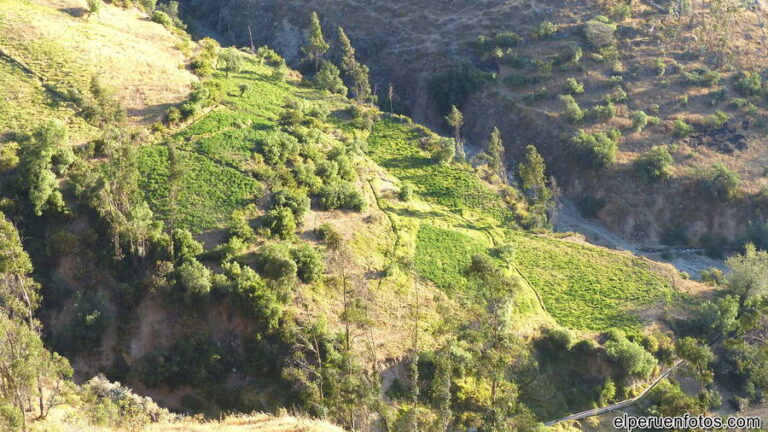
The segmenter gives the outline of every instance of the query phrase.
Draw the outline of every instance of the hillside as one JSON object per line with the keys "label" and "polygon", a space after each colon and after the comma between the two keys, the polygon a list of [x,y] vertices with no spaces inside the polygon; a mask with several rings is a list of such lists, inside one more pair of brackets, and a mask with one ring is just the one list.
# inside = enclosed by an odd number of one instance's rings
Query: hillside
{"label": "hillside", "polygon": [[[298,412],[353,430],[442,430],[476,427],[486,430],[540,430],[545,420],[634,394],[680,355],[674,342],[697,325],[712,331],[727,324],[700,324],[714,309],[732,307],[722,274],[707,284],[692,281],[668,265],[586,243],[577,237],[548,230],[556,186],[546,181],[543,158],[530,146],[518,172],[526,181],[506,183],[507,171],[492,148],[469,162],[458,156],[456,143],[405,116],[386,112],[358,96],[366,87],[347,75],[357,61],[349,49],[340,69],[324,61],[315,77],[292,69],[268,46],[252,50],[220,46],[214,39],[190,40],[171,6],[103,4],[97,13],[59,0],[1,2],[0,82],[9,82],[14,103],[0,106],[0,247],[1,303],[0,342],[23,335],[45,375],[25,380],[25,398],[0,388],[0,422],[24,418],[45,429],[28,400],[40,396],[40,406],[54,406],[50,419],[67,423],[67,409],[55,410],[56,401],[67,402],[83,428],[144,428],[148,430],[305,430],[299,419],[256,416],[201,423],[234,412]],[[0,344],[0,365],[20,365],[16,344]],[[201,416],[186,423],[168,423],[164,409]],[[102,374],[133,389],[90,378]],[[724,309],[722,323],[737,319]]]}
{"label": "hillside", "polygon": [[[375,2],[309,0],[273,6],[271,2],[228,0],[207,2],[188,0],[181,4],[200,34],[211,34],[247,47],[250,27],[257,44],[268,43],[296,65],[301,65],[301,48],[310,10],[323,11],[321,18],[328,29],[343,26],[357,43],[361,59],[372,68],[381,107],[390,107],[387,90],[393,84],[395,109],[447,133],[443,119],[452,104],[459,106],[467,121],[463,131],[469,145],[483,149],[493,126],[501,128],[511,168],[529,144],[535,144],[545,157],[563,192],[579,204],[585,215],[599,218],[620,236],[643,247],[695,246],[716,257],[748,240],[761,242],[766,217],[761,190],[765,185],[763,156],[765,107],[761,74],[766,64],[763,26],[767,16],[764,3],[701,2],[678,11],[675,2],[574,1],[567,3],[547,1],[443,1]],[[591,167],[572,140],[580,128],[590,133],[615,129],[621,132],[605,166]],[[648,184],[632,163],[654,146],[664,146],[672,156],[661,181]],[[724,198],[707,190],[706,181],[720,163],[737,179],[738,194],[729,190]],[[560,97],[571,93],[585,118],[570,121]],[[633,122],[634,117],[643,118],[640,130]],[[691,221],[680,227],[679,220]]]}

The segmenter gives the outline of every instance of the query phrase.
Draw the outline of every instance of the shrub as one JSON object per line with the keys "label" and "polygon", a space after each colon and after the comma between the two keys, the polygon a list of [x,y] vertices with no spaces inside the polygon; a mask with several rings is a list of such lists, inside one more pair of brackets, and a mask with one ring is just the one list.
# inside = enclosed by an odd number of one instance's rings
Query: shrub
{"label": "shrub", "polygon": [[173,21],[171,17],[166,13],[162,11],[156,10],[151,14],[152,22],[158,23],[162,25],[167,28],[173,27]]}
{"label": "shrub", "polygon": [[284,280],[294,278],[297,274],[298,268],[295,262],[291,259],[289,250],[283,245],[273,244],[262,247],[256,255],[256,268],[266,277],[275,280]]}
{"label": "shrub", "polygon": [[109,324],[109,318],[106,313],[106,306],[102,297],[89,291],[79,293],[74,306],[74,313],[71,318],[65,331],[66,335],[64,336],[67,346],[61,348],[66,352],[81,353],[90,351],[100,346],[102,337]]}
{"label": "shrub", "polygon": [[201,254],[204,250],[203,245],[195,240],[194,239],[191,232],[184,229],[177,229],[173,231],[174,249],[175,257],[179,262],[195,258]]}
{"label": "shrub", "polygon": [[344,209],[359,211],[363,210],[365,206],[365,199],[362,193],[353,183],[344,181],[333,181],[323,186],[319,194],[321,207],[327,210]]}
{"label": "shrub", "polygon": [[543,39],[550,38],[556,34],[558,29],[556,25],[549,21],[544,21],[539,24],[536,28],[533,34],[536,38]]}
{"label": "shrub", "polygon": [[575,100],[572,95],[561,95],[560,98],[561,102],[565,105],[565,110],[564,114],[569,121],[574,124],[578,124],[582,122],[585,115],[583,111]]}
{"label": "shrub", "polygon": [[5,403],[0,403],[0,429],[12,432],[21,431],[25,420],[23,418],[24,414],[20,409],[13,405]]}
{"label": "shrub", "polygon": [[324,223],[314,230],[319,239],[325,242],[330,249],[334,249],[341,245],[342,239],[341,235],[328,223]]}
{"label": "shrub", "polygon": [[63,147],[57,149],[53,155],[51,161],[54,173],[60,176],[65,175],[69,168],[75,161],[75,155],[73,151],[70,147]]}
{"label": "shrub", "polygon": [[689,72],[684,73],[684,79],[686,84],[694,86],[707,87],[714,85],[720,81],[721,77],[719,72],[711,70],[705,66],[701,68],[697,68]]}
{"label": "shrub", "polygon": [[607,132],[598,132],[591,134],[584,131],[580,130],[578,134],[571,139],[576,153],[577,159],[584,165],[590,168],[597,170],[604,168],[616,161],[616,155],[618,148],[618,139],[620,136],[617,131],[613,130]]}
{"label": "shrub", "polygon": [[570,94],[574,95],[583,94],[585,90],[584,85],[574,78],[567,78],[566,81],[566,91]]}
{"label": "shrub", "polygon": [[413,196],[413,187],[411,184],[407,183],[403,183],[400,189],[399,194],[399,199],[402,201],[406,202],[411,201],[411,200]]}
{"label": "shrub", "polygon": [[237,73],[241,71],[243,66],[243,59],[241,53],[236,48],[232,47],[227,47],[229,48],[222,49],[219,55],[219,60],[223,70],[226,72],[227,76],[231,73]]}
{"label": "shrub", "polygon": [[295,234],[297,226],[296,220],[294,214],[289,208],[281,207],[268,211],[262,218],[261,224],[267,228],[272,236],[284,239],[292,238]]}
{"label": "shrub", "polygon": [[194,338],[181,338],[175,342],[167,349],[159,348],[143,356],[136,362],[135,371],[141,381],[148,386],[153,387],[165,385],[173,389],[182,386],[210,387],[213,383],[219,383],[227,374],[232,367],[229,355],[212,341]]}
{"label": "shrub", "polygon": [[648,122],[648,116],[645,112],[641,110],[636,110],[638,111],[634,111],[630,114],[630,118],[632,121],[632,127],[636,132],[640,132],[647,126]]}
{"label": "shrub", "polygon": [[616,113],[616,108],[614,104],[609,102],[604,105],[596,105],[590,109],[590,116],[594,118],[601,119],[610,119],[614,117]]}
{"label": "shrub", "polygon": [[739,185],[740,181],[736,173],[732,171],[724,165],[717,163],[700,179],[703,188],[713,199],[720,200],[728,200],[734,196]]}
{"label": "shrub", "polygon": [[210,291],[211,287],[211,271],[196,259],[187,259],[178,269],[179,281],[186,291],[185,294],[190,299],[207,295]]}
{"label": "shrub", "polygon": [[616,24],[612,23],[607,17],[599,16],[587,22],[584,29],[587,40],[592,47],[597,48],[615,45],[616,42],[615,35],[617,28]]}
{"label": "shrub", "polygon": [[257,146],[259,153],[263,155],[266,162],[272,166],[283,165],[289,157],[296,154],[298,150],[298,140],[293,136],[283,132],[277,132],[260,141]]}
{"label": "shrub", "polygon": [[719,128],[723,126],[730,120],[730,116],[721,110],[717,110],[713,115],[708,116],[706,120],[706,124],[709,129],[715,129]]}
{"label": "shrub", "polygon": [[682,138],[690,136],[693,132],[693,126],[681,119],[676,119],[674,123],[673,130],[673,134],[675,137]]}
{"label": "shrub", "polygon": [[735,84],[736,89],[742,96],[753,96],[759,94],[762,88],[762,79],[759,73],[746,71],[740,73]]}
{"label": "shrub", "polygon": [[666,72],[667,66],[665,62],[660,58],[655,59],[654,67],[657,75],[659,77],[663,76]]}
{"label": "shrub", "polygon": [[310,199],[303,190],[289,189],[282,189],[272,193],[270,201],[270,209],[286,208],[290,209],[299,224],[310,207]]}
{"label": "shrub", "polygon": [[670,166],[673,160],[666,147],[658,146],[654,147],[636,159],[633,164],[635,171],[640,178],[647,183],[654,183],[663,180],[665,180],[671,176]]}
{"label": "shrub", "polygon": [[448,163],[454,159],[455,153],[455,143],[454,139],[448,138],[442,138],[437,140],[436,147],[432,152],[431,156],[433,160],[443,164]]}
{"label": "shrub", "polygon": [[323,60],[321,63],[320,68],[314,79],[315,85],[316,87],[336,94],[345,95],[347,94],[348,90],[340,76],[339,69],[329,61]]}
{"label": "shrub", "polygon": [[307,244],[302,244],[292,249],[290,253],[291,257],[297,266],[297,274],[301,282],[310,283],[318,279],[322,274],[324,270],[323,256],[311,246]]}
{"label": "shrub", "polygon": [[19,147],[18,143],[10,142],[11,143],[6,143],[0,146],[0,172],[8,170],[14,169],[18,166],[20,162],[19,153]]}
{"label": "shrub", "polygon": [[622,337],[606,342],[605,347],[608,358],[620,366],[625,375],[636,375],[644,378],[650,375],[657,364],[657,360],[640,345]]}

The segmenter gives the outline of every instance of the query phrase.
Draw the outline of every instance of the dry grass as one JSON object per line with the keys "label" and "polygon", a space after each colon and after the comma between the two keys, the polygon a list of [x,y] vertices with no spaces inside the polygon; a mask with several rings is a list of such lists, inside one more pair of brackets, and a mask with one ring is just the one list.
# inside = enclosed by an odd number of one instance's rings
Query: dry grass
{"label": "dry grass", "polygon": [[29,2],[7,1],[0,3],[0,25],[3,30],[0,36],[0,48],[26,64],[53,85],[85,87],[93,75],[99,75],[107,85],[114,88],[118,97],[136,121],[148,123],[158,120],[168,107],[185,99],[190,84],[197,79],[184,67],[186,58],[179,48],[184,42],[160,25],[150,21],[143,12],[133,9],[120,9],[106,4],[98,13],[87,17],[85,0],[34,0]]}
{"label": "dry grass", "polygon": [[147,429],[147,432],[265,432],[343,432],[343,429],[324,422],[291,416],[274,416],[261,413],[246,415],[240,415],[229,417],[221,421],[203,422],[192,419],[176,423],[154,425]]}

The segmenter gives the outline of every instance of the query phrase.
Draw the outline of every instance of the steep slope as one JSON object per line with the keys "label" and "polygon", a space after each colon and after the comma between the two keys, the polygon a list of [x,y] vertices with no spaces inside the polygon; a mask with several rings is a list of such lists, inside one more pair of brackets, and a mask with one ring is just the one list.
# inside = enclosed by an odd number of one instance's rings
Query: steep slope
{"label": "steep slope", "polygon": [[[453,102],[466,114],[465,135],[472,146],[483,147],[493,126],[501,127],[513,169],[526,146],[533,143],[545,155],[562,190],[580,204],[586,214],[597,216],[622,237],[643,247],[698,246],[715,256],[740,246],[745,240],[763,242],[766,215],[761,193],[764,186],[765,106],[760,74],[766,65],[765,32],[766,9],[762,2],[701,2],[678,11],[675,2],[572,1],[567,3],[546,1],[444,1],[372,2],[308,0],[290,3],[244,0],[183,1],[184,10],[198,23],[200,34],[212,34],[239,45],[269,44],[298,66],[303,55],[300,49],[305,40],[309,11],[318,10],[330,40],[338,25],[349,31],[363,61],[371,66],[381,105],[389,108],[388,87],[393,84],[396,110],[411,113],[416,119],[439,129],[444,127],[443,117]],[[605,169],[593,170],[579,161],[570,139],[581,129],[596,133],[613,127],[622,132],[615,160]],[[648,186],[635,172],[633,162],[653,146],[667,146],[672,157],[671,180]],[[714,164],[722,164],[742,180],[737,194],[723,199],[708,192],[706,182]],[[575,123],[568,120],[558,96],[569,94],[568,77],[584,87],[574,95],[587,117]],[[638,131],[631,118],[642,111],[651,121]],[[605,40],[591,40],[586,27],[605,29]],[[676,131],[676,121],[688,122],[693,129]]]}
{"label": "steep slope", "polygon": [[[167,110],[163,123],[145,129],[139,120],[95,123],[73,105],[51,113],[48,96],[61,86],[87,86],[89,73],[100,74],[122,89],[136,82],[135,94],[154,95],[167,103],[189,89],[185,70],[176,81],[114,68],[105,60],[90,63],[90,51],[68,53],[82,69],[58,74],[50,62],[65,61],[48,54],[50,41],[25,43],[26,26],[7,26],[9,69],[2,79],[28,83],[39,99],[27,98],[25,115],[66,118],[72,133],[68,142],[55,145],[77,148],[71,160],[53,164],[54,151],[34,153],[51,134],[24,135],[38,126],[9,109],[0,112],[20,146],[21,163],[2,165],[2,208],[19,226],[43,287],[43,317],[48,345],[70,358],[78,382],[102,372],[173,409],[218,416],[225,412],[271,411],[288,406],[353,427],[360,422],[406,421],[409,361],[423,355],[424,388],[434,385],[439,357],[455,359],[443,382],[457,389],[461,414],[455,421],[463,426],[482,424],[489,385],[482,365],[488,337],[501,327],[519,374],[505,379],[506,394],[516,397],[518,384],[527,404],[514,413],[524,428],[547,416],[594,403],[607,374],[619,369],[602,358],[597,333],[618,328],[640,341],[647,328],[661,328],[660,315],[697,299],[675,272],[640,258],[569,240],[548,232],[525,232],[521,227],[534,211],[522,191],[488,180],[487,169],[462,162],[436,160],[433,147],[442,140],[433,131],[410,120],[317,88],[266,47],[253,53],[216,47],[211,41],[189,47],[198,59],[216,55],[219,62],[182,103]],[[124,23],[118,27],[92,19],[60,17],[56,2],[2,3],[20,23],[40,10],[91,36],[85,47],[106,37],[131,42],[135,27],[159,32],[158,70],[170,74],[169,64],[182,53],[167,46],[178,30],[164,30],[137,11],[106,7],[104,14]],[[564,368],[536,358],[543,327],[581,339],[595,367],[585,373],[576,361],[567,384],[557,381]],[[33,207],[39,171],[54,179],[44,184],[61,194],[62,202]],[[155,59],[143,44],[115,42],[122,62]],[[469,267],[479,261],[503,283],[504,294],[490,293]],[[433,399],[417,401],[429,421],[440,411]],[[42,170],[29,169],[33,157],[45,158]],[[490,315],[498,326],[481,333]],[[135,106],[151,109],[147,98]],[[130,106],[131,96],[115,97]],[[573,355],[567,342],[562,355]]]}
{"label": "steep slope", "polygon": [[170,33],[162,25],[151,22],[142,12],[106,6],[94,14],[88,14],[85,1],[69,0],[20,2],[7,0],[0,3],[0,51],[6,82],[1,91],[5,107],[0,126],[0,133],[4,134],[11,130],[24,130],[36,122],[32,117],[42,109],[48,109],[49,115],[69,120],[78,137],[89,138],[89,127],[70,115],[62,107],[67,91],[72,88],[85,92],[93,77],[98,76],[105,85],[115,90],[116,96],[125,107],[133,120],[147,124],[160,120],[169,107],[186,99],[190,84],[197,81],[196,77],[185,69],[186,55],[191,46],[184,36]]}

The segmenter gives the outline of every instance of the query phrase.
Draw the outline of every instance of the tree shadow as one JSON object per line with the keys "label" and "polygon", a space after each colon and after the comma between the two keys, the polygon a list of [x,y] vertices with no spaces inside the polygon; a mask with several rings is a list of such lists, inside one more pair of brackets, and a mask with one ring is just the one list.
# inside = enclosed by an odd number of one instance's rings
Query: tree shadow
{"label": "tree shadow", "polygon": [[72,7],[70,8],[63,8],[59,9],[59,11],[67,14],[73,17],[79,18],[83,17],[90,12],[86,9],[81,7]]}

